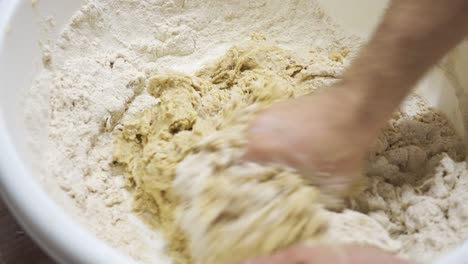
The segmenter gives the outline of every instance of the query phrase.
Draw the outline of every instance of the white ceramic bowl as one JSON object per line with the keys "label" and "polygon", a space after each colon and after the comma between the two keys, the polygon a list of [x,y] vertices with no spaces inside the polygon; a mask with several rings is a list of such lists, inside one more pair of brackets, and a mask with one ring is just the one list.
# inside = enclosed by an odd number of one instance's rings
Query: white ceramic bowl
{"label": "white ceramic bowl", "polygon": [[[19,122],[21,111],[18,102],[20,92],[29,88],[34,76],[40,69],[41,50],[37,44],[39,39],[56,39],[60,30],[83,2],[76,0],[39,0],[40,5],[32,9],[32,0],[0,0],[0,193],[16,217],[27,231],[49,254],[62,263],[131,263],[132,260],[111,248],[74,222],[51,198],[38,182],[31,165],[31,158],[27,153],[27,147],[24,143],[25,127]],[[468,115],[463,107],[468,101],[465,94],[468,89],[468,75],[464,74],[468,68],[468,42],[465,41],[421,82],[416,92],[425,98],[429,104],[443,111],[455,125],[460,135],[466,138],[467,119]],[[367,38],[374,27],[385,5],[386,0],[357,0],[351,1],[329,0],[321,0],[323,7],[346,29]],[[468,247],[453,253],[437,263],[468,263]],[[57,26],[47,32],[42,29],[44,17],[52,13]]]}

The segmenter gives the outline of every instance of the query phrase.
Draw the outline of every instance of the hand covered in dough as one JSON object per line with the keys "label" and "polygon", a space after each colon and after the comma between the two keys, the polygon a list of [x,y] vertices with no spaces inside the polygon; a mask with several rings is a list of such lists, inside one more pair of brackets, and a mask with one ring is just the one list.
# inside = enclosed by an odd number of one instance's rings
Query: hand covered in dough
{"label": "hand covered in dough", "polygon": [[248,143],[245,158],[247,160],[263,163],[281,163],[298,169],[303,176],[310,180],[312,184],[319,186],[321,190],[333,194],[345,194],[355,186],[360,180],[364,166],[364,160],[368,150],[379,135],[377,131],[366,126],[364,121],[352,103],[353,96],[344,95],[340,89],[332,89],[320,94],[305,96],[300,98],[279,103],[260,113],[250,126],[248,133]]}
{"label": "hand covered in dough", "polygon": [[382,264],[409,264],[409,263],[393,255],[374,248],[364,246],[352,245],[341,245],[339,246],[318,246],[312,247],[298,246],[278,253],[268,257],[263,257],[253,260],[244,262],[244,264],[294,264],[298,263],[307,264],[321,264],[325,263],[336,264],[373,264],[377,263]]}

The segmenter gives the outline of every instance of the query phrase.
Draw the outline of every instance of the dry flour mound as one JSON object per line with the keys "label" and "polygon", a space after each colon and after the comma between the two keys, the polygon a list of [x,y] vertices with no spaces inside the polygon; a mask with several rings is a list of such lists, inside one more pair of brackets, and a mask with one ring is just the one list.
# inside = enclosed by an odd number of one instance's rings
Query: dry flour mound
{"label": "dry flour mound", "polygon": [[[164,69],[190,73],[206,62],[223,54],[232,44],[241,42],[254,32],[263,32],[280,46],[297,52],[304,59],[311,48],[315,53],[307,71],[323,77],[339,73],[348,60],[339,63],[349,48],[352,53],[360,45],[357,38],[343,34],[320,9],[313,0],[262,0],[258,1],[176,0],[94,0],[86,3],[74,16],[54,45],[47,49],[43,60],[45,68],[31,87],[29,101],[48,98],[50,105],[28,104],[32,134],[37,134],[40,126],[34,123],[38,113],[48,116],[47,174],[41,179],[48,190],[76,219],[109,244],[141,261],[149,263],[164,258],[163,241],[158,233],[146,227],[139,219],[146,214],[133,212],[133,190],[128,189],[124,173],[112,165],[113,134],[118,131],[125,120],[158,103],[158,99],[148,94],[146,89],[152,76]],[[370,158],[369,187],[365,194],[351,202],[344,214],[329,213],[330,231],[328,236],[332,242],[334,236],[342,241],[357,241],[399,251],[404,255],[426,262],[434,255],[439,255],[467,237],[466,208],[467,181],[466,164],[456,162],[465,153],[457,147],[460,141],[445,118],[431,109],[410,107],[402,110],[402,117],[393,123]],[[369,237],[370,229],[384,237]]]}
{"label": "dry flour mound", "polygon": [[388,127],[382,134],[374,150],[369,159],[369,165],[367,169],[368,187],[366,191],[352,202],[351,208],[367,214],[386,228],[390,236],[401,243],[400,253],[422,263],[429,263],[441,254],[455,247],[468,238],[468,226],[466,222],[468,211],[468,206],[459,202],[467,198],[467,194],[461,194],[460,190],[465,188],[468,175],[466,171],[466,164],[460,161],[464,160],[466,154],[462,140],[458,136],[445,116],[429,108],[419,98],[413,98],[403,105],[399,113],[395,114]]}
{"label": "dry flour mound", "polygon": [[[48,119],[47,167],[47,173],[42,179],[45,186],[76,219],[91,230],[100,238],[138,260],[151,262],[164,256],[163,249],[164,243],[159,234],[149,229],[140,221],[137,213],[132,213],[133,196],[127,189],[124,174],[112,167],[113,134],[124,120],[157,103],[156,99],[147,93],[145,88],[151,75],[162,69],[170,69],[189,73],[205,62],[217,57],[233,44],[248,39],[251,33],[263,32],[272,40],[286,47],[292,47],[301,52],[307,52],[312,48],[318,53],[328,54],[346,47],[352,49],[358,44],[355,37],[346,37],[334,26],[313,1],[304,0],[246,1],[183,1],[149,0],[136,1],[126,0],[99,0],[87,2],[72,18],[57,41],[45,51],[44,69],[31,88],[29,96],[31,102],[39,101],[39,95],[51,102],[44,105],[28,104],[33,137],[43,124],[35,124],[38,114],[44,112]],[[46,148],[38,146],[41,151]]]}

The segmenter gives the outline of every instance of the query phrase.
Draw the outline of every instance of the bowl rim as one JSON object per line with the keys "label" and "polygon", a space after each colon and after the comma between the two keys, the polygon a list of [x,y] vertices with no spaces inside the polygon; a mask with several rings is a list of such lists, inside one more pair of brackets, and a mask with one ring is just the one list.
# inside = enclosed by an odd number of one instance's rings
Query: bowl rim
{"label": "bowl rim", "polygon": [[[52,258],[61,263],[136,263],[132,259],[107,245],[89,232],[67,214],[46,192],[37,182],[32,180],[33,174],[27,167],[19,154],[18,148],[14,144],[5,119],[7,112],[0,104],[0,144],[2,153],[0,155],[0,196],[17,220],[26,231]],[[17,11],[25,1],[19,0],[0,0],[0,56],[4,45],[7,26]],[[448,263],[466,263],[461,261],[466,261],[468,252],[468,240],[463,246],[436,261],[437,264]]]}
{"label": "bowl rim", "polygon": [[[0,144],[2,151],[0,158],[0,195],[12,214],[33,240],[53,258],[60,263],[134,263],[134,260],[112,248],[85,229],[59,206],[36,181],[32,180],[33,174],[27,167],[19,154],[18,148],[14,144],[6,122],[7,111],[0,104]],[[25,1],[17,0],[0,0],[0,51],[3,50],[8,24]]]}

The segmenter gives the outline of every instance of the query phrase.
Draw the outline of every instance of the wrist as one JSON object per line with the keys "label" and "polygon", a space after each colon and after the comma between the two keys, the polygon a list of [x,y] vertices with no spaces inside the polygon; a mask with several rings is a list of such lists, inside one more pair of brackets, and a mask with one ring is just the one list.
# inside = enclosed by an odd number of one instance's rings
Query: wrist
{"label": "wrist", "polygon": [[394,104],[383,98],[384,102],[368,92],[374,87],[374,84],[362,82],[357,82],[353,83],[344,81],[336,86],[334,90],[335,96],[340,99],[336,99],[341,105],[341,109],[346,112],[347,119],[351,123],[360,127],[360,131],[365,131],[366,137],[377,138],[380,131],[385,125],[396,107],[398,106],[398,102]]}

